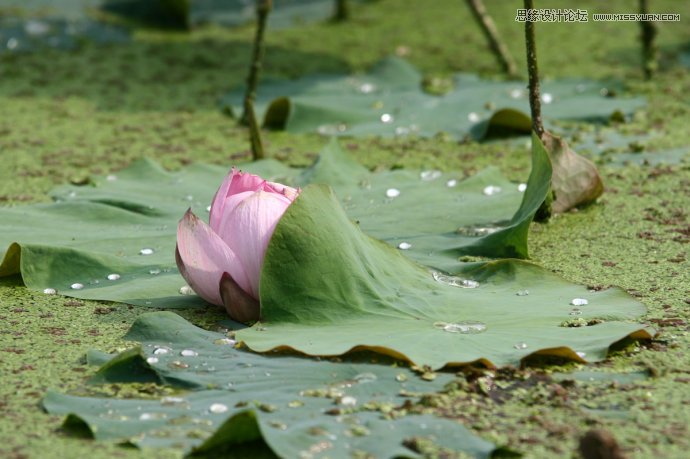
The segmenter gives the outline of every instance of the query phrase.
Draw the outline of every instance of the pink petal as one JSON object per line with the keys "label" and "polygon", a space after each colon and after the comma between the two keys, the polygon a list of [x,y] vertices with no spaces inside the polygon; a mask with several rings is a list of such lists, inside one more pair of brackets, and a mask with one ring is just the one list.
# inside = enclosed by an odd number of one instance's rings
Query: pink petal
{"label": "pink petal", "polygon": [[209,220],[212,229],[217,230],[223,215],[226,202],[226,198],[240,193],[256,191],[263,188],[265,180],[258,176],[252,174],[240,172],[234,166],[226,177],[213,198],[210,211]]}
{"label": "pink petal", "polygon": [[292,201],[300,194],[300,190],[275,182],[267,182],[264,188],[267,191],[271,190],[276,192],[285,196]]}
{"label": "pink petal", "polygon": [[180,272],[195,292],[205,300],[213,304],[224,306],[219,290],[220,281],[224,272],[229,273],[240,287],[250,293],[247,275],[237,256],[223,240],[206,224],[188,210],[178,224],[177,241],[177,248],[179,255]]}
{"label": "pink petal", "polygon": [[248,293],[259,299],[259,280],[265,254],[268,244],[278,222],[292,201],[283,195],[265,191],[257,191],[241,203],[230,213],[225,214],[221,222],[219,235],[230,247],[237,256],[245,270],[250,287]]}

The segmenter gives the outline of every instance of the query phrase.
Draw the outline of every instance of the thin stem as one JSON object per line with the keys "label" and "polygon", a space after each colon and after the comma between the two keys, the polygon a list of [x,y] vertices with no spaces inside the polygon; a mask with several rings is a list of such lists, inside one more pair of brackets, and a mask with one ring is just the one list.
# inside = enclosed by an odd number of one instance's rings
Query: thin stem
{"label": "thin stem", "polygon": [[333,20],[339,22],[346,21],[349,17],[349,4],[348,0],[335,0],[335,10]]}
{"label": "thin stem", "polygon": [[[538,71],[534,22],[530,21],[529,13],[525,25],[525,29],[527,60],[528,73],[529,77],[529,98],[533,131],[541,138],[544,132],[544,129],[541,116],[541,106]],[[524,6],[528,11],[534,9],[534,4],[533,0],[524,0]]]}
{"label": "thin stem", "polygon": [[[651,21],[641,20],[640,23],[641,31],[643,70],[645,77],[647,80],[651,79],[657,67],[657,52],[654,42],[656,36],[658,32],[656,25]],[[639,0],[639,10],[640,14],[649,14],[649,9],[648,0]]]}
{"label": "thin stem", "polygon": [[486,10],[482,0],[465,0],[485,35],[493,52],[498,60],[504,71],[510,78],[515,79],[519,78],[517,67],[515,62],[507,47],[500,36],[493,20]]}
{"label": "thin stem", "polygon": [[261,130],[256,118],[253,102],[254,101],[250,100],[246,102],[245,109],[248,120],[250,141],[252,155],[252,160],[254,161],[265,158],[265,156],[261,134]]}
{"label": "thin stem", "polygon": [[252,59],[247,80],[247,85],[244,102],[244,111],[240,122],[245,125],[250,125],[249,111],[255,100],[259,76],[262,64],[265,46],[264,45],[264,34],[268,16],[272,8],[272,0],[256,0],[257,24],[257,28],[254,42]]}

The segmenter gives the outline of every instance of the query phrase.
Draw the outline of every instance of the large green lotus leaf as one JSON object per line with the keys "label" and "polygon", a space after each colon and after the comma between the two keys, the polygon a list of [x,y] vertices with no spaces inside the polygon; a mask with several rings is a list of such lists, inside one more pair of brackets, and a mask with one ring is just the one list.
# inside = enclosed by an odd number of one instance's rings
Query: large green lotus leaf
{"label": "large green lotus leaf", "polygon": [[494,257],[528,258],[527,238],[530,222],[548,193],[552,171],[548,156],[540,141],[535,138],[533,145],[531,174],[527,183],[520,186],[505,179],[496,168],[488,168],[465,180],[460,180],[456,174],[432,170],[424,171],[396,170],[372,173],[354,161],[334,142],[324,149],[316,163],[297,178],[299,184],[317,183],[327,184],[333,187],[350,218],[356,220],[364,232],[397,247],[402,247],[407,255],[423,264],[449,272],[456,272],[460,267],[458,256],[467,254]]}
{"label": "large green lotus leaf", "polygon": [[226,334],[199,329],[169,311],[141,315],[125,338],[142,342],[139,347],[118,355],[100,369],[93,382],[157,382],[194,390],[152,400],[77,397],[50,392],[42,403],[50,413],[67,415],[66,428],[87,427],[94,438],[129,442],[142,447],[165,447],[208,452],[261,438],[281,457],[292,458],[321,444],[323,451],[312,450],[313,457],[349,458],[357,450],[375,457],[420,457],[402,445],[410,437],[431,437],[438,445],[478,457],[487,457],[496,449],[493,445],[480,439],[455,422],[430,416],[408,416],[395,420],[384,420],[376,409],[386,406],[399,406],[407,399],[415,399],[421,394],[440,390],[453,379],[451,375],[440,373],[434,381],[425,381],[408,369],[387,365],[351,362],[337,363],[278,355],[264,356],[237,349]]}
{"label": "large green lotus leaf", "polygon": [[[116,175],[96,178],[92,186],[65,186],[53,192],[55,203],[0,209],[0,247],[9,247],[0,268],[0,276],[20,273],[26,285],[35,290],[53,289],[68,296],[164,307],[182,307],[203,304],[196,296],[186,296],[179,293],[184,281],[177,271],[173,255],[177,222],[190,205],[198,216],[204,216],[215,189],[227,171],[221,167],[196,165],[177,173],[168,173],[151,161],[141,160]],[[434,180],[420,178],[420,172],[398,171],[373,174],[351,159],[334,143],[324,150],[314,166],[305,170],[293,169],[271,160],[245,164],[243,168],[271,180],[301,184],[332,183],[354,219],[359,220],[365,231],[394,245],[404,241],[413,246],[405,252],[419,261],[449,272],[459,269],[458,256],[464,252],[491,256],[527,256],[527,233],[530,220],[547,192],[550,174],[548,161],[542,150],[537,150],[527,192],[522,193],[492,168],[448,188],[447,183],[454,175],[429,170]],[[471,235],[498,228],[489,224],[501,222],[501,229],[485,237],[456,234],[458,227],[468,227]],[[501,187],[502,191],[491,196],[482,194],[486,186]],[[388,187],[399,189],[402,193],[395,199],[386,198]],[[82,284],[82,289],[72,289],[73,284]]]}
{"label": "large green lotus leaf", "polygon": [[[141,160],[118,174],[100,178],[91,186],[69,186],[59,188],[53,192],[54,203],[0,209],[0,247],[8,248],[0,268],[0,276],[20,273],[26,285],[35,290],[52,289],[72,297],[106,300],[163,307],[178,307],[205,304],[195,296],[180,296],[179,289],[186,284],[176,269],[174,254],[177,222],[187,207],[192,207],[198,215],[204,215],[215,190],[214,184],[220,184],[227,170],[221,167],[200,165],[192,166],[179,173],[168,173],[151,161]],[[252,165],[252,171],[282,181],[284,173],[294,174],[290,169],[277,162],[268,160]],[[115,280],[107,280],[112,273],[120,277]],[[82,289],[72,289],[73,284],[82,284]]]}
{"label": "large green lotus leaf", "polygon": [[[264,118],[265,126],[296,132],[319,132],[326,135],[365,136],[369,135],[388,136],[413,134],[431,137],[441,130],[462,139],[470,135],[478,140],[493,132],[503,135],[515,132],[528,135],[531,131],[527,92],[524,84],[480,79],[471,75],[456,76],[455,89],[441,97],[424,93],[421,86],[422,78],[418,71],[407,62],[398,58],[387,58],[374,67],[370,73],[356,76],[326,75],[311,76],[294,81],[273,81],[261,85],[258,90],[257,113]],[[544,81],[542,113],[546,121],[562,119],[591,121],[608,119],[614,112],[629,113],[645,104],[642,98],[628,99],[602,96],[603,83],[589,80]],[[237,114],[241,108],[242,92],[237,91],[225,98],[222,104]],[[613,93],[607,90],[603,94]]]}
{"label": "large green lotus leaf", "polygon": [[[315,185],[305,188],[280,221],[269,244],[263,268],[260,289],[263,321],[236,334],[253,350],[260,352],[288,348],[310,355],[340,355],[356,349],[370,349],[433,368],[477,362],[498,366],[519,364],[521,360],[536,353],[554,355],[581,361],[602,360],[611,344],[627,336],[646,337],[651,336],[632,320],[645,311],[644,306],[618,288],[596,293],[571,284],[531,264],[514,260],[505,260],[465,266],[461,277],[448,276],[417,264],[386,244],[366,235],[349,219],[328,187]],[[576,318],[592,326],[570,327],[566,322]],[[586,299],[587,306],[570,305]]]}

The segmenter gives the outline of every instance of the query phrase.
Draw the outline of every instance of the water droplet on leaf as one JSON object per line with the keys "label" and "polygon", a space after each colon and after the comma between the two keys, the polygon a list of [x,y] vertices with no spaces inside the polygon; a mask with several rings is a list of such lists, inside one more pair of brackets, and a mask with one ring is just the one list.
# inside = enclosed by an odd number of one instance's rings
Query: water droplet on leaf
{"label": "water droplet on leaf", "polygon": [[366,372],[368,373],[360,373],[353,377],[353,380],[358,383],[368,383],[376,381],[378,379],[376,375],[372,373]]}
{"label": "water droplet on leaf", "polygon": [[382,114],[380,118],[381,122],[385,123],[386,124],[392,123],[394,121],[394,117],[391,114],[385,113],[383,114]]}
{"label": "water droplet on leaf", "polygon": [[571,300],[570,305],[577,306],[581,306],[588,305],[588,301],[587,299],[579,298],[575,298]]}
{"label": "water droplet on leaf", "polygon": [[442,173],[441,171],[437,170],[425,170],[420,173],[420,178],[424,181],[432,181],[441,177]]}
{"label": "water droplet on leaf", "polygon": [[446,185],[449,187],[455,187],[457,184],[458,183],[456,179],[451,179],[446,182]]}
{"label": "water droplet on leaf", "polygon": [[476,288],[480,286],[479,282],[473,280],[460,278],[461,277],[447,275],[434,271],[431,276],[438,282],[454,287],[467,288]]}
{"label": "water droplet on leaf", "polygon": [[169,363],[168,366],[173,369],[185,369],[189,368],[189,364],[182,362],[178,360],[174,360]]}
{"label": "water droplet on leaf", "polygon": [[454,323],[440,322],[436,322],[432,325],[436,328],[450,333],[471,334],[475,334],[484,332],[487,328],[485,324],[481,322],[475,321],[463,321]]}
{"label": "water droplet on leaf", "polygon": [[198,356],[198,352],[195,351],[190,349],[185,349],[180,352],[181,357],[182,356],[187,357],[194,357]]}
{"label": "water droplet on leaf", "polygon": [[553,102],[553,98],[552,94],[548,93],[544,93],[542,96],[542,102],[545,104],[549,104]]}
{"label": "water droplet on leaf", "polygon": [[119,280],[121,276],[119,274],[115,273],[112,273],[107,276],[107,279],[112,281]]}
{"label": "water droplet on leaf", "polygon": [[158,363],[159,361],[160,360],[156,357],[148,357],[146,360],[147,363],[152,365]]}
{"label": "water droplet on leaf", "polygon": [[220,414],[224,413],[228,411],[228,407],[226,405],[219,403],[214,403],[209,407],[209,411],[212,413],[216,414]]}
{"label": "water droplet on leaf", "polygon": [[411,248],[413,246],[409,243],[405,242],[401,242],[397,247],[401,250],[407,250]]}
{"label": "water droplet on leaf", "polygon": [[401,191],[395,188],[390,188],[386,190],[386,196],[389,198],[394,198],[399,196]]}
{"label": "water droplet on leaf", "polygon": [[57,294],[57,290],[53,288],[45,288],[43,291],[43,293],[49,295],[53,295]]}
{"label": "water droplet on leaf", "polygon": [[527,290],[519,290],[521,291],[517,291],[516,294],[518,296],[527,296],[529,295],[529,291]]}
{"label": "water droplet on leaf", "polygon": [[528,347],[528,345],[526,343],[522,342],[520,343],[518,343],[513,346],[516,349],[520,350],[527,349]]}
{"label": "water droplet on leaf", "polygon": [[480,115],[475,112],[470,112],[468,115],[468,120],[473,123],[476,123],[480,121],[481,119]]}
{"label": "water droplet on leaf", "polygon": [[149,270],[149,274],[153,275],[157,275],[161,273],[161,270],[157,268],[154,268]]}
{"label": "water droplet on leaf", "polygon": [[525,183],[520,183],[517,188],[519,192],[523,192],[526,191],[527,187],[527,184]]}
{"label": "water droplet on leaf", "polygon": [[193,289],[190,286],[186,285],[184,286],[183,286],[179,289],[179,293],[182,295],[193,295],[194,293]]}
{"label": "water droplet on leaf", "polygon": [[483,194],[487,196],[492,196],[501,192],[502,191],[501,187],[492,185],[488,185],[490,186],[486,186],[483,190]]}
{"label": "water droplet on leaf", "polygon": [[139,252],[140,255],[149,256],[147,255],[152,255],[154,252],[154,250],[150,248],[142,248]]}
{"label": "water droplet on leaf", "polygon": [[80,283],[74,283],[70,285],[70,288],[76,290],[80,290],[84,288],[84,285]]}

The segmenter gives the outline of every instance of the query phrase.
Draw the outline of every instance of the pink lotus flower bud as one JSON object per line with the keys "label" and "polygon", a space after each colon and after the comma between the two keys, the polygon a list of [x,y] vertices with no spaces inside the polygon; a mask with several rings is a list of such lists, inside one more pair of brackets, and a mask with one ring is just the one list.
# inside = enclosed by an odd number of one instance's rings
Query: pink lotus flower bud
{"label": "pink lotus flower bud", "polygon": [[233,168],[221,185],[212,201],[208,226],[188,210],[178,224],[176,256],[177,265],[182,275],[195,292],[209,303],[225,306],[232,319],[244,322],[259,319],[259,281],[264,258],[269,242],[278,222],[288,207],[299,194],[299,190],[281,184],[269,182],[256,175],[241,172]]}

